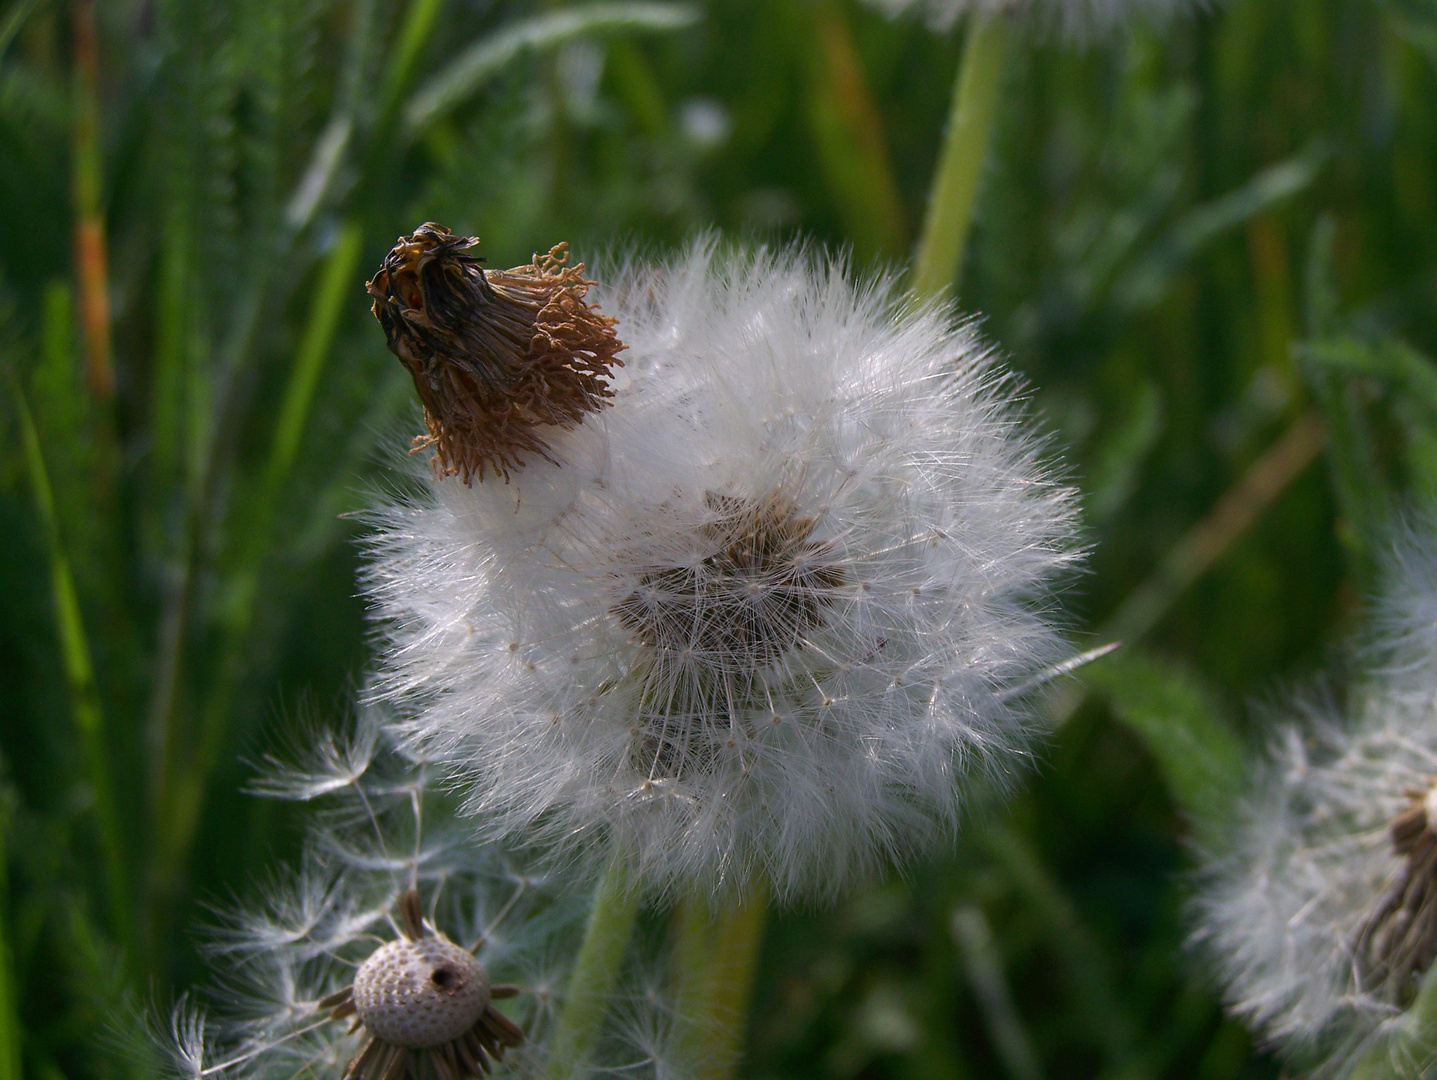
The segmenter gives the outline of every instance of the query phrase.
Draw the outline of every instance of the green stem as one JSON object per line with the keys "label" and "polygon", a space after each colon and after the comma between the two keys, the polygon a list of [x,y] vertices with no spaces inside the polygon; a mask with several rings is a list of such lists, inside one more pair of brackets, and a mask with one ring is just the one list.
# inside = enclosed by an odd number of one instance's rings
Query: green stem
{"label": "green stem", "polygon": [[714,913],[703,896],[689,897],[676,916],[677,936],[674,958],[677,993],[677,1050],[682,1069],[697,1080],[726,1080],[733,1075],[743,1049],[755,969],[766,923],[768,892],[764,878],[756,878],[736,904]]}
{"label": "green stem", "polygon": [[94,796],[94,805],[104,857],[112,920],[120,941],[129,941],[130,907],[123,835],[109,767],[110,759],[100,695],[75,582],[61,539],[52,488],[38,433],[21,384],[12,374],[10,380],[18,417],[25,458],[39,517],[46,535],[50,565],[50,582],[64,669],[89,780]]}
{"label": "green stem", "polygon": [[976,16],[970,25],[958,74],[945,140],[931,190],[918,248],[911,291],[919,300],[928,300],[950,287],[956,294],[961,278],[961,262],[970,228],[995,114],[1009,32],[1008,18],[1002,14],[991,17]]}
{"label": "green stem", "polygon": [[630,875],[624,851],[617,849],[597,888],[593,905],[554,1037],[551,1076],[556,1080],[563,1080],[580,1075],[591,1057],[601,1029],[639,909],[639,893]]}

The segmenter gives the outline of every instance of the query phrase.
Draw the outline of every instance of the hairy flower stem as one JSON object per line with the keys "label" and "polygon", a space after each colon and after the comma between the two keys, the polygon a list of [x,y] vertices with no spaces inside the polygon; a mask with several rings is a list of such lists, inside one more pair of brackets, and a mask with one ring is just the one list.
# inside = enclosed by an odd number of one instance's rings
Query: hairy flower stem
{"label": "hairy flower stem", "polygon": [[594,1050],[639,909],[639,894],[630,874],[625,850],[619,849],[614,854],[597,887],[592,908],[570,982],[567,996],[554,1036],[550,1076],[555,1080],[562,1080],[581,1075]]}
{"label": "hairy flower stem", "polygon": [[739,902],[714,913],[703,896],[691,896],[676,914],[675,968],[679,1058],[697,1080],[726,1080],[733,1075],[743,1049],[754,973],[766,923],[768,892],[766,879],[759,877],[749,883]]}
{"label": "hairy flower stem", "polygon": [[969,25],[941,155],[930,193],[915,261],[911,291],[918,300],[929,300],[950,286],[956,295],[960,284],[963,256],[971,224],[995,115],[1009,32],[1008,17],[1001,14],[989,17],[975,16]]}

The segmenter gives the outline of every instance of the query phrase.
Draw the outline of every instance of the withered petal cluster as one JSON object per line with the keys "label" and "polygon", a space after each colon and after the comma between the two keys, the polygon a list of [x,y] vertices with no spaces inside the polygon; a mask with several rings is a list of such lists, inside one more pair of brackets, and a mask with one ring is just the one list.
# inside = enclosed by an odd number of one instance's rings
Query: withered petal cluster
{"label": "withered petal cluster", "polygon": [[479,257],[471,253],[479,238],[458,236],[431,221],[399,240],[367,287],[390,348],[410,372],[426,414],[427,434],[415,438],[415,452],[433,446],[438,475],[459,475],[467,485],[490,470],[505,479],[532,454],[551,460],[544,428],[572,428],[613,396],[607,380],[624,346],[617,337],[614,318],[602,314],[584,298],[593,282],[583,278],[583,264],[569,266],[567,244],[559,244],[526,266],[485,272]]}

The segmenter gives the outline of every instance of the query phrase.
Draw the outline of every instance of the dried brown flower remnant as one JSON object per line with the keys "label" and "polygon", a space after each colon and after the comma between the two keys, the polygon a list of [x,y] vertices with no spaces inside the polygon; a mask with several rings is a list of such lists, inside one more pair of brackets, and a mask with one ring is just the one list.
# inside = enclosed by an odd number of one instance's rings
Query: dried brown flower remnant
{"label": "dried brown flower remnant", "polygon": [[1429,788],[1407,788],[1408,806],[1394,818],[1389,830],[1395,853],[1406,860],[1398,878],[1364,922],[1359,933],[1356,952],[1362,978],[1368,989],[1385,991],[1393,1002],[1404,1006],[1412,1002],[1423,975],[1437,957],[1437,782]]}
{"label": "dried brown flower remnant", "polygon": [[490,468],[505,478],[531,454],[549,457],[544,427],[573,428],[612,395],[606,380],[622,349],[612,319],[584,300],[591,283],[582,276],[583,264],[569,266],[567,244],[559,244],[529,265],[487,273],[469,250],[478,244],[477,237],[456,237],[440,225],[425,222],[410,236],[401,237],[367,287],[374,300],[372,311],[385,330],[388,345],[410,372],[426,414],[427,434],[415,438],[415,451],[433,445],[435,470],[442,476],[461,475],[467,485]]}
{"label": "dried brown flower remnant", "polygon": [[403,937],[380,946],[356,971],[353,982],[318,1002],[336,1020],[353,1017],[353,1030],[364,1029],[367,1036],[345,1070],[344,1080],[470,1080],[492,1071],[492,1061],[501,1060],[506,1049],[522,1045],[524,1032],[491,1006],[494,1000],[517,994],[517,987],[490,984],[483,968],[473,954],[432,929],[423,919],[418,892],[412,889],[401,895],[398,905]]}

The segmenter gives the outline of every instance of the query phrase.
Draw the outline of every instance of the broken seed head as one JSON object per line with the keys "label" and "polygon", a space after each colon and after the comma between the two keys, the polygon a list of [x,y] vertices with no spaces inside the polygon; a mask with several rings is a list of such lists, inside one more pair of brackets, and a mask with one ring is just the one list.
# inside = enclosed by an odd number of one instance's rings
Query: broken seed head
{"label": "broken seed head", "polygon": [[439,476],[460,475],[467,485],[490,469],[505,479],[532,454],[552,460],[544,428],[573,428],[613,396],[607,382],[623,346],[614,330],[615,320],[584,299],[592,282],[583,278],[583,264],[569,266],[567,244],[559,244],[527,266],[486,273],[470,250],[478,244],[478,237],[456,237],[441,225],[426,223],[398,241],[367,288],[374,301],[372,311],[385,330],[388,346],[409,370],[425,410],[427,434],[415,438],[415,451],[434,446],[434,466]]}
{"label": "broken seed head", "polygon": [[353,985],[354,1010],[361,1023],[376,1037],[397,1046],[416,1049],[437,1046],[460,1037],[478,1021],[491,1001],[488,981],[483,968],[475,958],[454,943],[434,936],[416,941],[395,940],[379,948],[357,970]]}

